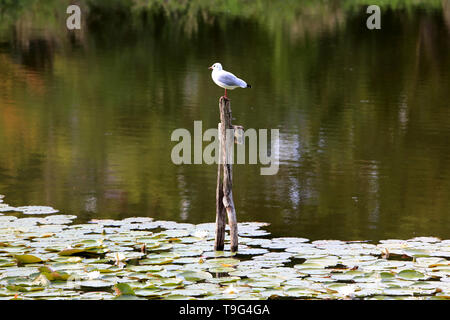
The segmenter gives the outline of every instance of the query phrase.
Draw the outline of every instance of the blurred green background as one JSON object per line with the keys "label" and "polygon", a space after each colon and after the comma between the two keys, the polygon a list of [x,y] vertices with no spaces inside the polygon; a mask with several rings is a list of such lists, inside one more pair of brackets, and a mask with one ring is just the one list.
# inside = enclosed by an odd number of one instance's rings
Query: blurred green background
{"label": "blurred green background", "polygon": [[[130,216],[149,216],[159,219],[198,223],[215,221],[216,165],[174,165],[171,161],[171,132],[178,127],[193,130],[194,120],[202,120],[204,130],[217,127],[219,119],[217,102],[223,91],[212,82],[208,66],[215,62],[249,82],[253,89],[230,91],[234,122],[248,128],[278,128],[280,132],[280,170],[276,176],[260,176],[260,165],[234,165],[234,197],[239,221],[263,221],[272,223],[269,229],[275,236],[298,236],[313,239],[382,239],[430,235],[450,237],[450,109],[448,96],[450,87],[450,1],[336,1],[202,0],[182,1],[144,0],[74,1],[0,0],[0,193],[10,205],[50,205],[83,221],[93,218],[122,218]],[[66,7],[77,3],[82,9],[82,30],[69,32],[66,27]],[[366,7],[377,3],[381,8],[381,30],[367,30]]]}

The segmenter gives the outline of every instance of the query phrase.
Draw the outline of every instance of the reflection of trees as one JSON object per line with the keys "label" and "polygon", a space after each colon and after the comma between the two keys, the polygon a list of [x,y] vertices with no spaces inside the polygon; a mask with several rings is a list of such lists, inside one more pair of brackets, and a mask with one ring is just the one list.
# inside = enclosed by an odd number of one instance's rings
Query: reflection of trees
{"label": "reflection of trees", "polygon": [[[165,23],[169,21],[171,29],[181,32],[185,35],[194,37],[199,34],[204,26],[218,26],[225,29],[230,20],[246,19],[254,22],[263,27],[275,37],[280,36],[280,30],[287,31],[292,41],[302,38],[306,35],[313,36],[342,27],[347,17],[355,12],[364,12],[363,8],[367,7],[367,1],[344,0],[340,1],[319,1],[311,0],[307,1],[287,0],[274,2],[270,0],[240,1],[204,0],[193,0],[189,1],[177,0],[166,1],[156,0],[126,0],[106,1],[80,0],[75,3],[82,7],[82,31],[68,32],[65,27],[65,20],[67,16],[65,10],[73,1],[50,0],[44,2],[36,0],[18,0],[7,5],[0,2],[0,27],[14,25],[18,31],[17,39],[23,43],[32,38],[32,28],[38,27],[44,29],[46,34],[45,39],[51,39],[61,45],[68,40],[79,45],[85,45],[87,32],[100,29],[115,28],[116,36],[129,37],[144,25],[153,24],[157,32],[163,32]],[[370,4],[380,4],[384,9],[393,8],[399,9],[404,8],[409,10],[421,6],[432,8],[442,8],[448,22],[448,0],[418,1],[399,0],[401,1],[376,1]]]}
{"label": "reflection of trees", "polygon": [[[17,63],[8,55],[4,54],[0,54],[0,127],[3,133],[6,137],[4,142],[10,140],[20,142],[20,146],[24,148],[32,148],[38,141],[36,136],[37,132],[33,132],[35,128],[28,126],[27,119],[26,111],[16,107],[16,100],[15,93],[18,87],[24,88],[34,95],[41,96],[45,94],[46,90],[46,85],[41,75]],[[9,148],[12,150],[17,150],[12,142],[11,144],[3,145],[3,148]],[[35,133],[31,135],[22,134],[25,132]],[[9,164],[14,166],[14,163]]]}
{"label": "reflection of trees", "polygon": [[442,1],[442,10],[444,14],[444,17],[448,32],[450,33],[450,0],[446,0]]}
{"label": "reflection of trees", "polygon": [[[362,17],[343,7],[298,6],[291,1],[285,1],[286,9],[266,10],[258,17],[256,7],[238,8],[225,18],[220,8],[207,10],[207,2],[199,1],[197,7],[168,8],[147,15],[147,25],[135,8],[126,14],[91,7],[85,29],[75,42],[59,23],[64,22],[65,14],[36,33],[32,18],[23,16],[13,24],[10,49],[0,55],[0,147],[6,156],[0,157],[0,188],[22,191],[37,204],[45,198],[80,213],[119,217],[123,213],[193,221],[213,220],[216,169],[206,166],[175,167],[170,162],[169,132],[178,127],[191,128],[193,120],[204,120],[204,128],[217,126],[217,99],[206,68],[210,56],[222,57],[237,70],[245,70],[249,79],[256,79],[259,94],[234,93],[239,104],[233,113],[245,127],[266,128],[282,125],[281,163],[279,176],[261,178],[258,166],[235,166],[235,194],[241,220],[271,220],[276,227],[289,223],[293,231],[309,229],[326,237],[343,227],[355,238],[369,234],[373,228],[386,227],[386,232],[409,231],[429,219],[442,220],[442,212],[448,212],[449,177],[448,158],[442,154],[448,142],[448,96],[444,69],[449,71],[448,35],[442,36],[440,22],[448,20],[448,9],[427,14],[401,13],[382,21],[395,23],[395,27],[379,35],[360,29]],[[284,10],[290,11],[286,19],[281,19]],[[188,18],[182,10],[193,10]]]}
{"label": "reflection of trees", "polygon": [[38,70],[51,69],[53,60],[54,46],[51,40],[41,39],[38,38],[28,39],[28,40],[24,46],[21,47],[22,43],[17,43],[17,45],[14,49],[13,55],[17,62],[27,67]]}
{"label": "reflection of trees", "polygon": [[3,75],[0,84],[1,91],[5,94],[10,94],[16,85],[21,84],[25,85],[38,94],[45,92],[45,85],[43,80],[40,74],[34,72],[29,68],[20,64],[15,61],[8,55],[4,54],[0,54],[0,71]]}
{"label": "reflection of trees", "polygon": [[[85,19],[82,19],[82,30],[74,32],[67,30],[65,22],[67,17],[66,10],[67,6],[74,1],[62,0],[50,0],[45,2],[36,0],[18,0],[10,2],[6,5],[0,1],[0,34],[9,35],[11,47],[17,50],[16,53],[24,55],[24,62],[36,66],[43,66],[51,62],[51,56],[55,48],[63,49],[68,46],[83,44],[86,30]],[[83,0],[78,2],[84,12],[88,12],[88,8]],[[43,53],[41,57],[37,56],[39,52]],[[44,55],[44,50],[48,50]]]}
{"label": "reflection of trees", "polygon": [[[258,181],[264,190],[271,189],[283,200],[301,198],[299,210],[286,201],[277,201],[281,212],[298,218],[298,228],[317,228],[314,233],[326,236],[340,227],[358,237],[358,232],[372,233],[371,228],[384,227],[386,232],[397,230],[408,232],[425,225],[432,219],[444,221],[448,218],[441,214],[449,209],[448,197],[443,196],[443,192],[450,192],[448,162],[446,155],[448,136],[447,72],[450,63],[448,55],[449,39],[442,31],[438,12],[429,14],[395,15],[396,20],[385,19],[395,25],[381,35],[359,32],[352,19],[347,20],[348,31],[345,36],[325,34],[327,41],[296,42],[290,49],[295,55],[285,51],[280,64],[276,59],[267,59],[278,66],[260,78],[278,80],[265,100],[277,95],[276,107],[270,115],[270,123],[284,123],[290,134],[282,136],[282,142],[285,161],[279,172],[285,179]],[[281,214],[274,220],[281,225],[285,216]],[[406,219],[404,224],[394,223],[399,219]],[[396,35],[391,30],[403,30]],[[286,103],[280,97],[290,97]],[[361,17],[355,17],[355,22],[359,23]],[[408,217],[401,215],[407,212]]]}

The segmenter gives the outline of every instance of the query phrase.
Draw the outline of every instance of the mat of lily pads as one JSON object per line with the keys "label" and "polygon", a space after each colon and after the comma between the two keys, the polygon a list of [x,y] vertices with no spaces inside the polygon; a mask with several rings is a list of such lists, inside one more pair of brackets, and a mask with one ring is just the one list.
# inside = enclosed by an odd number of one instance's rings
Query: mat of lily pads
{"label": "mat of lily pads", "polygon": [[2,202],[4,197],[0,195],[0,299],[450,299],[450,240],[443,240],[433,237],[419,237],[407,240],[393,239],[378,242],[327,240],[311,241],[304,238],[289,237],[273,238],[264,228],[268,224],[259,222],[239,223],[239,250],[237,254],[230,254],[227,245],[224,252],[213,251],[215,223],[193,224],[154,220],[145,216],[120,220],[92,220],[85,224],[73,224],[77,216],[61,214],[51,207],[40,206],[12,207]]}

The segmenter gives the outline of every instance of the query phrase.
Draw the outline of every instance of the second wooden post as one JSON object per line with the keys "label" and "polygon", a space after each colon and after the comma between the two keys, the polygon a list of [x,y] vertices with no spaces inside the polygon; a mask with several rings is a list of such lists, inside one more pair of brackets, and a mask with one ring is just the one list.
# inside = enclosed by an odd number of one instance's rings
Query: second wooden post
{"label": "second wooden post", "polygon": [[224,247],[226,216],[228,217],[228,222],[230,230],[230,245],[232,253],[238,251],[238,238],[237,221],[232,192],[232,169],[234,142],[234,128],[231,122],[232,118],[232,114],[229,100],[225,97],[221,97],[219,101],[220,116],[221,122],[218,127],[219,129],[219,136],[220,146],[217,181],[216,196],[216,227],[215,250],[222,251]]}

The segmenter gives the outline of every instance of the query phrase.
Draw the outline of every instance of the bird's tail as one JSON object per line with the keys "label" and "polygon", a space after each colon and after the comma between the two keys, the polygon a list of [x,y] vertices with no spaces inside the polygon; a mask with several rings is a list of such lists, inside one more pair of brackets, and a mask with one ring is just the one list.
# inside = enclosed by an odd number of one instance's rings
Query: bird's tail
{"label": "bird's tail", "polygon": [[251,85],[249,84],[248,83],[246,88],[251,88]]}

